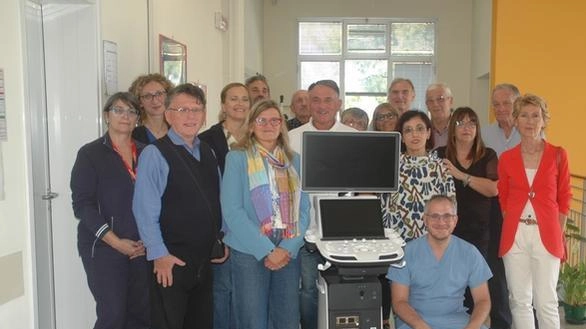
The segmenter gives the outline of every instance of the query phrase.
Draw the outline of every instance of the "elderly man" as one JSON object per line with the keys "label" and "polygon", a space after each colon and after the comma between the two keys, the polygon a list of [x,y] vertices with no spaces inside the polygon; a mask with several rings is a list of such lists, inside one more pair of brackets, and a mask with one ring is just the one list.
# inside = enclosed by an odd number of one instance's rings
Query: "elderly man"
{"label": "elderly man", "polygon": [[[510,309],[505,272],[502,258],[498,257],[498,249],[502,228],[502,216],[496,196],[492,201],[491,219],[489,228],[490,234],[490,240],[488,258],[489,264],[494,275],[489,282],[489,287],[492,300],[491,317],[491,327],[495,329],[510,329],[512,324],[512,315]],[[503,83],[495,86],[492,92],[492,106],[496,120],[496,122],[482,128],[482,138],[486,146],[494,149],[499,157],[505,151],[515,146],[520,143],[520,136],[514,124],[512,115],[514,102],[520,95],[519,89],[515,85],[507,83]]]}
{"label": "elderly man", "polygon": [[495,150],[499,157],[505,151],[519,144],[520,140],[520,136],[514,125],[512,111],[513,113],[513,103],[520,95],[519,89],[514,84],[503,83],[495,86],[492,92],[492,106],[496,120],[496,122],[492,124],[482,128],[482,137],[485,145]]}
{"label": "elderly man", "polygon": [[[490,312],[490,301],[487,280],[492,276],[489,267],[476,247],[452,234],[457,222],[456,208],[453,200],[447,196],[435,195],[427,202],[424,215],[424,222],[428,231],[426,235],[407,243],[405,250],[406,267],[400,268],[390,267],[387,277],[392,281],[392,302],[395,313],[398,317],[396,329],[414,328],[441,329],[486,328],[482,325]],[[474,301],[474,309],[469,316],[463,304],[464,294],[467,287],[469,287]]]}
{"label": "elderly man", "polygon": [[[221,223],[219,196],[219,174],[217,161],[210,147],[196,137],[206,118],[205,95],[201,89],[190,84],[182,84],[169,91],[165,103],[165,118],[170,126],[168,134],[145,148],[140,156],[133,202],[133,209],[141,238],[146,248],[147,260],[152,261],[151,315],[153,328],[177,329],[188,328],[212,328],[213,307],[212,300],[212,276],[210,262],[211,247]],[[217,259],[213,262],[221,262],[226,259]]]}
{"label": "elderly man", "polygon": [[311,115],[309,108],[309,93],[305,90],[297,90],[293,95],[291,99],[290,110],[294,113],[295,117],[287,121],[287,126],[289,131],[309,122]]}
{"label": "elderly man", "polygon": [[251,103],[251,106],[261,100],[266,99],[270,99],[270,88],[267,80],[265,76],[261,74],[257,73],[257,74],[246,79],[245,84],[249,92],[250,99]]}
{"label": "elderly man", "polygon": [[428,86],[426,93],[426,105],[429,112],[432,124],[432,132],[434,136],[434,149],[438,147],[447,145],[448,135],[448,128],[453,102],[453,98],[451,90],[445,83],[435,83]]}
{"label": "elderly man", "polygon": [[413,83],[410,79],[400,78],[395,78],[391,83],[388,90],[387,99],[391,106],[399,111],[399,116],[408,111],[412,109],[411,105],[415,98],[415,92]]}
{"label": "elderly man", "polygon": [[[337,121],[336,116],[340,109],[342,102],[339,97],[339,88],[336,82],[331,80],[320,80],[310,85],[308,90],[309,94],[309,105],[311,116],[309,122],[293,130],[289,134],[290,144],[292,149],[302,155],[302,136],[304,131],[356,131],[356,130]],[[300,297],[301,325],[302,329],[317,329],[317,305],[318,293],[316,285],[316,280],[318,276],[317,265],[323,261],[321,255],[313,248],[307,247],[300,250],[299,254],[301,258],[301,293]],[[313,211],[311,211],[310,224],[305,236],[305,240],[310,243],[316,242],[316,224]]]}

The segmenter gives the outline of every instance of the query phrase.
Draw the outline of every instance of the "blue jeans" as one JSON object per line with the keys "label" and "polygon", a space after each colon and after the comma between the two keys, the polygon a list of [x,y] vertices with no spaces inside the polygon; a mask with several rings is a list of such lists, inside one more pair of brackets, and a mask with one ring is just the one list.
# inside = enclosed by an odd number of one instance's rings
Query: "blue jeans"
{"label": "blue jeans", "polygon": [[318,277],[318,272],[317,265],[324,262],[323,258],[318,251],[310,252],[304,247],[302,247],[299,252],[299,258],[301,258],[301,288],[300,299],[301,321],[301,329],[317,329],[318,315],[318,291],[316,285],[316,281]]}
{"label": "blue jeans", "polygon": [[231,257],[229,257],[223,264],[212,264],[214,278],[213,279],[214,317],[214,329],[236,329],[237,327],[233,301],[231,272]]}
{"label": "blue jeans", "polygon": [[298,329],[300,317],[299,310],[299,288],[300,266],[299,258],[293,259],[283,268],[274,272],[264,266],[264,259],[259,261],[254,256],[231,249],[232,267],[233,296],[238,325],[239,329]]}

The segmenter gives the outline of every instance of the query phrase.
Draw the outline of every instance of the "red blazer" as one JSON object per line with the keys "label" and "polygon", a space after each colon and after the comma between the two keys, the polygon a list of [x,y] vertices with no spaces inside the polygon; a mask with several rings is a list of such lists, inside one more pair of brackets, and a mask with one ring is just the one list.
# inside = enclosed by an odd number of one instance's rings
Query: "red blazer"
{"label": "red blazer", "polygon": [[[568,214],[571,200],[571,192],[567,153],[563,148],[554,146],[545,141],[544,151],[533,182],[533,197],[531,202],[536,214],[541,240],[547,250],[554,256],[560,258],[564,257],[563,231],[559,224],[559,214]],[[499,256],[505,255],[513,245],[520,217],[531,191],[527,178],[521,154],[520,144],[515,147],[503,153],[499,159],[498,168],[498,185],[499,199],[504,218],[499,251]]]}

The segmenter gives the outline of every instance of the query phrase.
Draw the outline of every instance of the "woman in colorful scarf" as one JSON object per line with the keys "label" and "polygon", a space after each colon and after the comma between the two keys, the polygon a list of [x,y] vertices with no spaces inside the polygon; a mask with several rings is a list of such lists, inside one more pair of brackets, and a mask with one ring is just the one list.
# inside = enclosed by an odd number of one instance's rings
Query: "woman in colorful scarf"
{"label": "woman in colorful scarf", "polygon": [[287,129],[278,106],[273,100],[263,100],[253,106],[245,123],[246,135],[227,155],[221,191],[222,212],[229,230],[223,241],[231,247],[232,269],[234,291],[233,295],[237,320],[240,329],[297,329],[299,325],[299,290],[300,264],[297,254],[303,243],[303,238],[309,222],[310,203],[307,195],[301,191],[299,181],[299,156],[290,149],[288,142]]}

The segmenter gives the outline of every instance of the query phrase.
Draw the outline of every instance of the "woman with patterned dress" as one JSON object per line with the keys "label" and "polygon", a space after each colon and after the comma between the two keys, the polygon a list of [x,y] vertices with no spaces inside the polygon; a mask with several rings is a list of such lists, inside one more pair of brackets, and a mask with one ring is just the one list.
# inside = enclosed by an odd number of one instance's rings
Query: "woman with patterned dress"
{"label": "woman with patterned dress", "polygon": [[409,111],[401,116],[397,124],[397,131],[401,132],[404,151],[400,156],[399,167],[399,188],[397,192],[382,195],[383,221],[385,228],[393,228],[406,242],[416,238],[426,233],[423,221],[424,205],[431,196],[438,194],[455,197],[455,187],[453,178],[448,172],[441,159],[433,152],[429,152],[433,146],[433,136],[431,132],[431,122],[425,113],[418,111]]}

